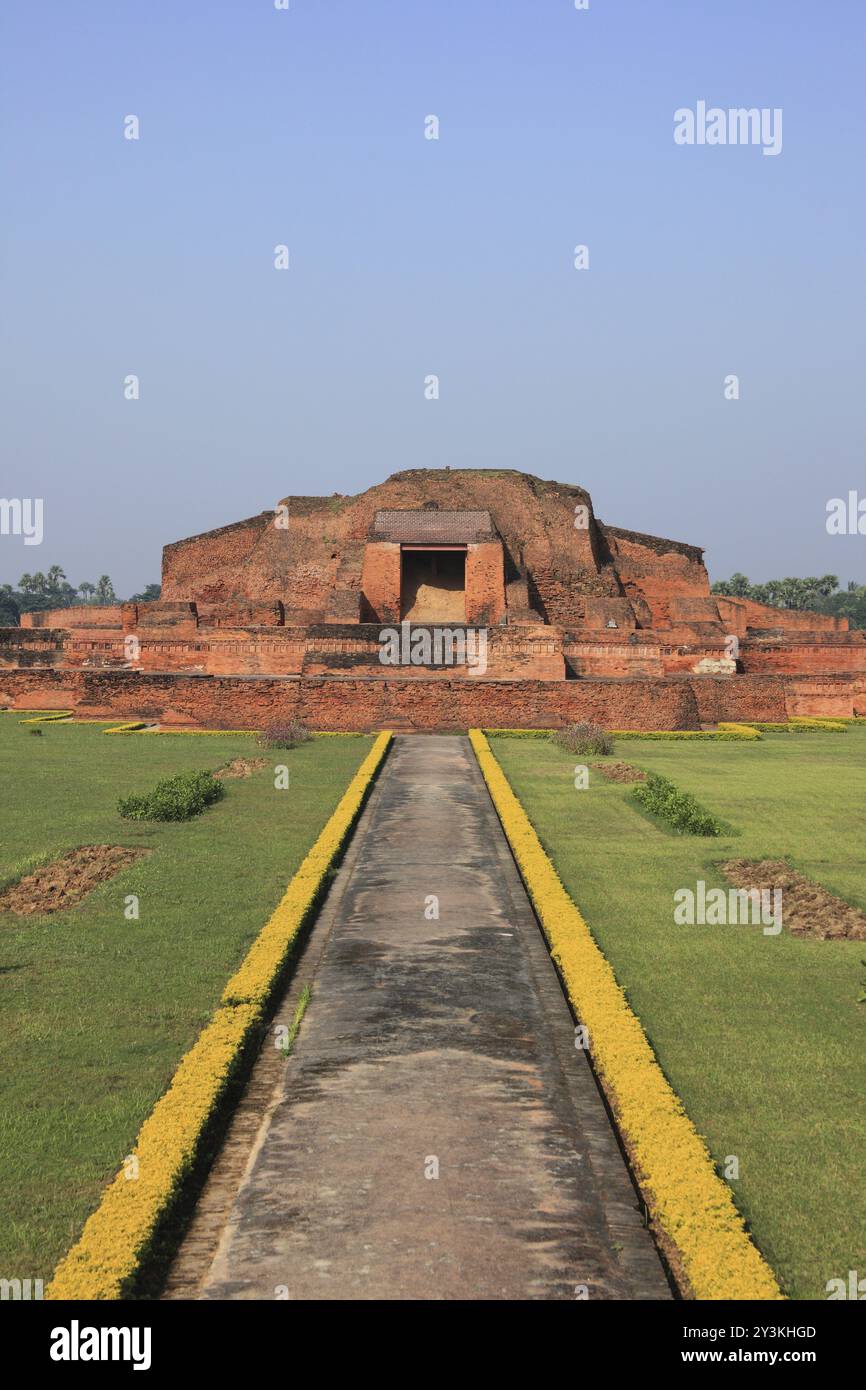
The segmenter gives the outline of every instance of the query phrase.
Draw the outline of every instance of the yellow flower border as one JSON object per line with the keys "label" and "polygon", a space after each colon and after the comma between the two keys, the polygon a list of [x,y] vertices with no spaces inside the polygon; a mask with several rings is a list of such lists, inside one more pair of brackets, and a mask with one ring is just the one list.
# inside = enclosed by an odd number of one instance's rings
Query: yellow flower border
{"label": "yellow flower border", "polygon": [[752,726],[735,726],[719,724],[716,730],[680,730],[662,731],[612,730],[608,731],[613,738],[627,740],[718,741],[759,741],[762,735]]}
{"label": "yellow flower border", "polygon": [[[262,730],[222,729],[156,728],[147,726],[142,721],[118,724],[104,732],[114,734],[129,734],[136,733],[148,736],[219,736],[258,737]],[[364,731],[311,731],[311,738],[341,737],[339,738],[370,736]],[[112,721],[87,721],[91,722],[114,722]]]}
{"label": "yellow flower border", "polygon": [[846,719],[825,719],[801,717],[793,717],[785,722],[750,721],[740,724],[720,724],[719,728],[727,728],[736,729],[749,728],[759,733],[780,733],[787,734],[807,732],[820,732],[847,733],[849,724],[855,721]]}
{"label": "yellow flower border", "polygon": [[202,1134],[210,1122],[256,1026],[260,1023],[271,993],[294,942],[315,903],[327,872],[347,839],[391,741],[391,732],[382,732],[350,782],[337,807],[288,886],[287,891],[224,992],[216,1012],[179,1065],[168,1088],[142,1126],[132,1156],[137,1162],[137,1177],[129,1177],[122,1169],[105,1190],[99,1205],[86,1222],[78,1241],[60,1262],[44,1295],[51,1300],[121,1299],[128,1293],[150,1249],[157,1228],[195,1162]]}
{"label": "yellow flower border", "polygon": [[563,885],[481,730],[469,730],[470,741],[578,1020],[588,1029],[591,1056],[615,1117],[653,1221],[676,1258],[673,1262],[686,1286],[683,1291],[697,1299],[780,1299],[784,1297],[769,1266],[751,1241],[728,1187],[716,1173],[709,1151],[665,1077],[640,1024],[580,912]]}
{"label": "yellow flower border", "polygon": [[20,724],[35,724],[53,722],[59,722],[70,720],[72,715],[72,711],[63,711],[41,712],[35,716],[19,720]]}
{"label": "yellow flower border", "polygon": [[[759,741],[761,736],[755,727],[744,724],[719,724],[716,730],[663,730],[653,731],[631,730],[607,730],[611,737],[632,740],[642,739],[649,740]],[[549,738],[558,731],[552,728],[540,729],[485,728],[482,732],[488,736],[502,736],[524,738]]]}
{"label": "yellow flower border", "polygon": [[0,713],[34,716],[56,716],[61,715],[65,717],[72,714],[72,710],[47,710],[29,709],[25,707],[4,707],[0,709]]}

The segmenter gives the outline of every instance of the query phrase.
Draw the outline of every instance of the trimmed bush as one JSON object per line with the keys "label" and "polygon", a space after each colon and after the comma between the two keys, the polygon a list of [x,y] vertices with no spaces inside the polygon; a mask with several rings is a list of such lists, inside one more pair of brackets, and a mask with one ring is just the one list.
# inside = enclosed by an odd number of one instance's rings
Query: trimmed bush
{"label": "trimmed bush", "polygon": [[260,747],[267,749],[291,749],[310,740],[312,735],[309,729],[299,721],[288,721],[280,723],[274,723],[265,727],[258,736],[257,741]]}
{"label": "trimmed bush", "polygon": [[651,773],[646,782],[636,788],[632,793],[633,798],[646,810],[664,820],[681,833],[705,836],[719,836],[725,827],[689,793],[680,789],[668,779],[656,773]]}
{"label": "trimmed bush", "polygon": [[207,771],[193,771],[179,774],[160,780],[150,793],[121,798],[118,804],[119,814],[127,820],[183,821],[201,813],[206,807],[221,798],[224,793],[223,783]]}
{"label": "trimmed bush", "polygon": [[548,728],[529,728],[525,729],[505,728],[487,728],[482,731],[488,737],[535,738],[550,740],[554,731]]}
{"label": "trimmed bush", "polygon": [[636,740],[641,739],[660,741],[758,741],[761,736],[755,725],[719,725],[717,730],[680,730],[660,731],[612,730],[611,734],[616,739]]}
{"label": "trimmed bush", "polygon": [[613,741],[609,733],[601,726],[588,722],[579,722],[557,731],[553,735],[553,742],[571,754],[604,756],[613,753]]}
{"label": "trimmed bush", "polygon": [[795,717],[785,722],[752,722],[751,727],[762,732],[791,734],[795,733],[822,732],[847,733],[847,723],[842,721]]}

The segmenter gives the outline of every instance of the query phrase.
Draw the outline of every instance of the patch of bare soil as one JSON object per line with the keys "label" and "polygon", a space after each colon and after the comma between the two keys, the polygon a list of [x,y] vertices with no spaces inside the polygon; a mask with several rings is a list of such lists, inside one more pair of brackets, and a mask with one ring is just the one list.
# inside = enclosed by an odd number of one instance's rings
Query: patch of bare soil
{"label": "patch of bare soil", "polygon": [[597,762],[592,764],[593,769],[598,770],[606,780],[621,783],[632,783],[646,781],[647,775],[644,771],[624,761],[617,761],[612,763],[603,763]]}
{"label": "patch of bare soil", "polygon": [[783,861],[753,861],[735,859],[719,865],[726,876],[735,887],[745,889],[782,889],[782,922],[785,929],[794,936],[809,936],[827,940],[838,939],[866,940],[866,913],[843,901],[818,884],[793,869]]}
{"label": "patch of bare soil", "polygon": [[248,778],[253,771],[264,766],[268,760],[262,757],[250,759],[236,756],[230,763],[214,772],[214,777],[221,780]]}
{"label": "patch of bare soil", "polygon": [[92,845],[72,850],[53,863],[40,867],[0,894],[0,911],[7,911],[22,916],[38,915],[60,911],[76,905],[96,887],[130,864],[150,853],[148,849],[135,849],[106,845]]}

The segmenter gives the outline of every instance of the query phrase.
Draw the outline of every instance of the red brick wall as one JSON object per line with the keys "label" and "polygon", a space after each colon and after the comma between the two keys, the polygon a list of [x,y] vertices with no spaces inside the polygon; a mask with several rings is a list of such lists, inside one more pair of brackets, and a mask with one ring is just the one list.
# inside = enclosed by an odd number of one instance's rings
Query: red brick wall
{"label": "red brick wall", "polygon": [[29,629],[0,629],[0,667],[26,667],[57,666],[65,664],[65,652],[68,633],[62,630],[41,628]]}
{"label": "red brick wall", "polygon": [[[612,633],[618,630],[632,631],[636,626],[636,618],[630,601],[622,597],[603,597],[587,596],[584,600],[584,613],[581,625],[592,630],[602,629]],[[610,622],[615,624],[614,628],[607,627]]]}
{"label": "red brick wall", "polygon": [[662,676],[664,672],[661,657],[661,650],[658,642],[643,639],[637,643],[606,641],[594,635],[583,639],[573,638],[564,642],[563,651],[573,672],[580,676]]}
{"label": "red brick wall", "polygon": [[255,728],[275,719],[297,716],[313,727],[339,729],[403,728],[430,729],[489,725],[503,727],[548,727],[587,718],[614,727],[697,727],[697,705],[688,681],[582,681],[578,682],[381,679],[234,678],[148,675],[135,672],[1,671],[0,702],[24,708],[72,707],[92,716],[144,717],[215,727]]}
{"label": "red brick wall", "polygon": [[741,656],[743,668],[748,673],[757,672],[800,673],[805,675],[866,672],[866,642],[846,643],[824,639],[814,643],[792,642],[758,646],[746,641],[742,647]]}
{"label": "red brick wall", "polygon": [[788,680],[785,686],[787,716],[828,717],[849,717],[853,714],[866,715],[866,678],[855,678],[851,684],[845,684],[844,678],[828,677],[813,679],[799,677]]}
{"label": "red brick wall", "polygon": [[729,598],[721,595],[715,597],[728,631],[742,634],[747,626],[753,629],[782,629],[788,631],[848,631],[849,619],[805,610],[789,610],[761,604],[751,600]]}
{"label": "red brick wall", "polygon": [[499,624],[505,612],[505,593],[503,548],[500,541],[469,544],[467,549],[465,579],[466,622],[480,626]]}
{"label": "red brick wall", "polygon": [[298,716],[313,727],[341,729],[402,728],[429,729],[483,725],[503,727],[548,727],[589,718],[612,728],[685,728],[737,719],[783,720],[793,714],[844,715],[866,711],[866,677],[838,677],[819,679],[770,676],[689,679],[587,680],[565,682],[326,678],[321,679],[166,676],[128,672],[4,670],[0,672],[0,703],[23,708],[77,708],[92,715],[141,716],[214,727],[256,728],[273,719]]}
{"label": "red brick wall", "polygon": [[739,721],[751,719],[772,722],[786,720],[785,678],[760,676],[712,677],[704,676],[690,681],[698,706],[700,723],[710,726],[721,721]]}
{"label": "red brick wall", "polygon": [[627,596],[634,601],[643,600],[651,611],[653,627],[671,626],[677,619],[671,608],[671,599],[708,599],[709,585],[706,569],[694,553],[678,549],[664,550],[664,542],[648,543],[637,537],[606,529],[615,568]]}
{"label": "red brick wall", "polygon": [[120,627],[135,620],[136,604],[122,604],[120,605],[78,605],[56,609],[22,613],[20,619],[21,628],[41,628],[72,629],[78,627]]}
{"label": "red brick wall", "polygon": [[268,538],[288,550],[288,531],[277,531],[273,524],[274,514],[262,514],[205,534],[165,546],[163,552],[162,575],[162,600],[205,599],[218,602],[239,593],[253,592],[242,575],[242,568],[268,531],[274,534]]}
{"label": "red brick wall", "polygon": [[362,621],[370,622],[395,623],[400,621],[401,572],[401,549],[399,544],[391,542],[372,542],[366,545],[363,559],[362,580],[363,601],[362,612]]}

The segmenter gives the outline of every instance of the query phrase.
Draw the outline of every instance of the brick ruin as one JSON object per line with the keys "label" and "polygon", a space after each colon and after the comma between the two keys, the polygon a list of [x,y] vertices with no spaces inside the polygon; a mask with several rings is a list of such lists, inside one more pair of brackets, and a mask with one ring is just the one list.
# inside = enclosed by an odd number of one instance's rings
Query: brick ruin
{"label": "brick ruin", "polygon": [[[288,497],[271,511],[164,547],[161,600],[23,614],[21,628],[0,629],[0,703],[23,708],[69,706],[93,715],[134,715],[203,726],[249,727],[290,715],[325,728],[450,728],[470,725],[549,726],[588,716],[615,728],[695,728],[727,718],[785,718],[787,714],[866,714],[866,633],[848,630],[847,620],[711,595],[701,548],[608,525],[596,518],[587,491],[510,470],[440,470],[402,471],[357,496]],[[485,633],[484,668],[457,649],[455,662],[429,655],[443,629],[454,637]],[[412,661],[396,665],[383,662],[383,630],[399,633]]]}

